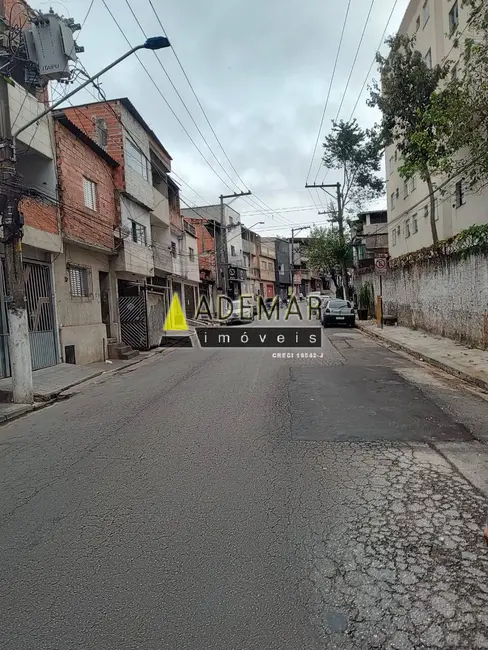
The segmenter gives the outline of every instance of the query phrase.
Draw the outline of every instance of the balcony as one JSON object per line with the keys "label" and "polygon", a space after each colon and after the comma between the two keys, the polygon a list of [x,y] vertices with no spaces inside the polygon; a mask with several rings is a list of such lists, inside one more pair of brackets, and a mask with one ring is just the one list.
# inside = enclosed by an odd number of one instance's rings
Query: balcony
{"label": "balcony", "polygon": [[[13,85],[7,84],[8,92],[10,118],[12,129],[14,133],[24,125],[36,117],[46,109],[46,106],[29,93],[21,86],[17,84]],[[18,144],[18,149],[20,153],[24,150],[33,151],[37,152],[50,159],[54,158],[50,128],[49,116],[45,116],[38,121],[20,133],[17,138]]]}
{"label": "balcony", "polygon": [[162,225],[170,227],[170,221],[169,204],[167,198],[162,194],[153,186],[153,191],[154,207],[151,212],[153,218],[152,221],[155,225]]}
{"label": "balcony", "polygon": [[134,242],[128,239],[124,239],[122,248],[120,250],[116,261],[115,270],[120,272],[124,272],[149,277],[154,275],[154,266],[153,249]]}

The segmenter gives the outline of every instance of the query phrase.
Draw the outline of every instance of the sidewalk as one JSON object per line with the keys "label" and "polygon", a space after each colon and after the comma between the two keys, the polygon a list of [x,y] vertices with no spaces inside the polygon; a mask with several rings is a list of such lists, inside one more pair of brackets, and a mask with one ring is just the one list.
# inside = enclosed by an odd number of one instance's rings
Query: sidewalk
{"label": "sidewalk", "polygon": [[136,358],[129,360],[111,360],[107,362],[99,362],[85,366],[62,363],[51,367],[38,370],[33,372],[34,393],[35,404],[14,404],[10,401],[12,392],[12,382],[11,377],[0,379],[0,423],[16,418],[45,404],[54,400],[67,390],[97,377],[108,374],[114,374],[126,368],[137,364],[156,355],[170,353],[173,348],[157,348],[147,352],[141,352]]}
{"label": "sidewalk", "polygon": [[414,330],[401,326],[384,326],[382,330],[372,321],[356,321],[358,329],[373,337],[381,340],[395,348],[402,350],[424,362],[443,370],[483,389],[488,391],[488,351],[468,348],[449,339],[429,334],[419,330]]}

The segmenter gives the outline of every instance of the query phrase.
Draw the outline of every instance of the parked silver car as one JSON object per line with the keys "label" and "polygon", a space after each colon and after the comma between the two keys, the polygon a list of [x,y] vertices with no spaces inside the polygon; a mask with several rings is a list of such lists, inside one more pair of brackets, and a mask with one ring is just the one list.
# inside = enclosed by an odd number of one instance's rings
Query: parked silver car
{"label": "parked silver car", "polygon": [[350,327],[355,327],[355,309],[351,302],[340,299],[333,299],[328,301],[323,305],[322,314],[322,326],[327,327],[330,325],[346,325]]}

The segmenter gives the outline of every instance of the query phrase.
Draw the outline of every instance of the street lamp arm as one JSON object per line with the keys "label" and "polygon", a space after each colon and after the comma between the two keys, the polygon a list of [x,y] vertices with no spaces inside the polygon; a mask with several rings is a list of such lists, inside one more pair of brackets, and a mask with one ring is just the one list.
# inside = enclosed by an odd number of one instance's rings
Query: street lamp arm
{"label": "street lamp arm", "polygon": [[154,37],[149,39],[143,44],[136,46],[111,63],[96,74],[90,77],[72,91],[55,102],[48,108],[42,112],[33,119],[28,122],[12,134],[13,141],[24,131],[50,113],[60,105],[66,101],[117,65],[140,49],[146,49],[155,50],[170,46],[169,40],[164,37]]}

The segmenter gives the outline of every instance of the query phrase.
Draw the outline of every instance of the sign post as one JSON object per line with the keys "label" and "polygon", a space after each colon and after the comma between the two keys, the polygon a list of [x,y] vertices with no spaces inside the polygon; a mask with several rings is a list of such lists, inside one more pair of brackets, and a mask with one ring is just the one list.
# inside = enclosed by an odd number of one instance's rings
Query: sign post
{"label": "sign post", "polygon": [[377,307],[376,311],[377,319],[377,325],[383,330],[383,299],[382,295],[383,291],[383,284],[382,279],[383,275],[387,270],[387,258],[375,258],[375,272],[379,274],[380,286],[380,294],[377,298]]}

